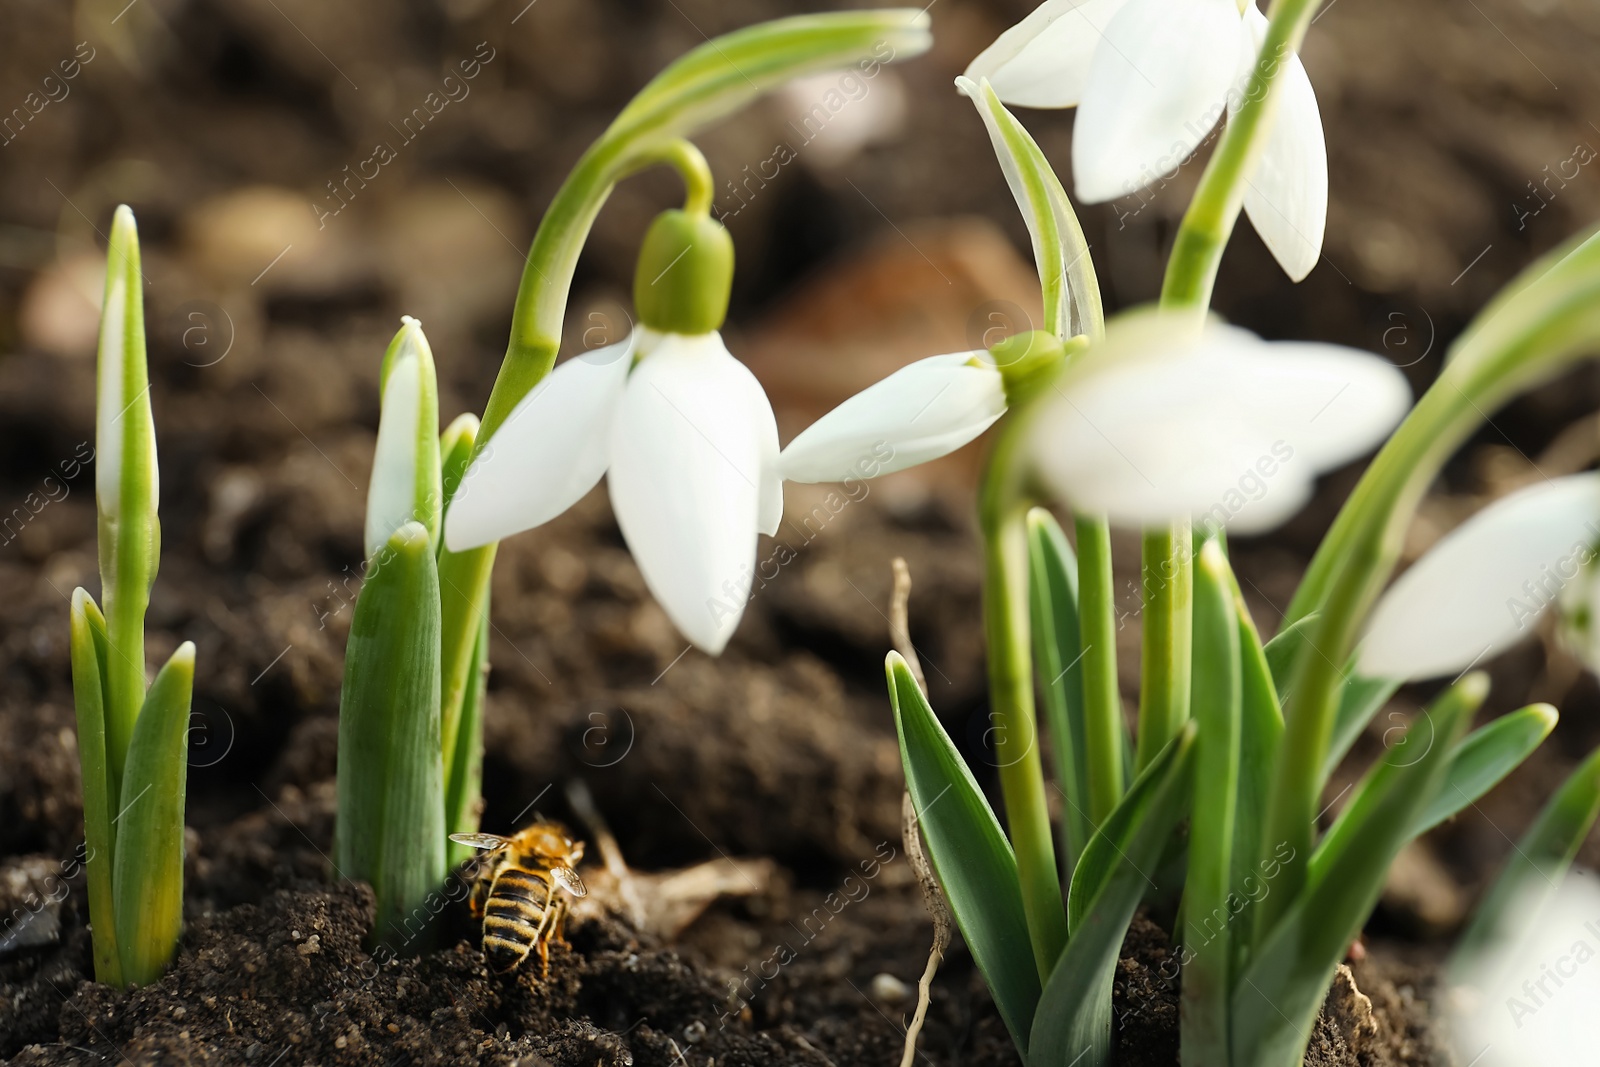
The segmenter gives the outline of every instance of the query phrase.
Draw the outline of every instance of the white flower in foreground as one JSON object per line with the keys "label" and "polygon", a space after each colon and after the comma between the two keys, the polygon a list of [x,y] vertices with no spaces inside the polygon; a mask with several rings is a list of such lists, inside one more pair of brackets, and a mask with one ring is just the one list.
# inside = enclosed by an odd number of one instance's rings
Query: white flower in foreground
{"label": "white flower in foreground", "polygon": [[642,329],[621,343],[576,357],[559,366],[522,400],[466,473],[447,515],[445,541],[452,552],[476,547],[547,522],[569,508],[606,476],[615,517],[649,588],[684,636],[708,653],[719,654],[737,626],[752,586],[758,533],[775,533],[782,514],[782,488],[777,472],[777,429],[771,405],[753,374],[727,351],[720,334],[659,334]]}
{"label": "white flower in foreground", "polygon": [[778,465],[784,479],[799,482],[851,481],[894,472],[941,457],[972,441],[1006,412],[1006,400],[1002,376],[987,351],[939,355],[914,362],[842,403],[795,438],[781,453]]}
{"label": "white flower in foreground", "polygon": [[1151,526],[1189,517],[1244,533],[1262,532],[1286,520],[1310,498],[1315,477],[1367,453],[1383,439],[1409,408],[1410,390],[1403,375],[1386,361],[1365,352],[1324,344],[1264,341],[1242,329],[1171,313],[1148,312],[1113,321],[1104,340],[1088,350],[1036,405],[1030,448],[1038,474],[1079,511],[1104,514],[1120,525]]}
{"label": "white flower in foreground", "polygon": [[1568,635],[1591,665],[1600,662],[1593,654],[1596,582],[1587,568],[1600,541],[1600,474],[1588,473],[1553,479],[1511,494],[1482,510],[1434,545],[1387,590],[1374,609],[1358,657],[1362,675],[1412,680],[1457,673],[1508,648],[1532,632],[1535,622],[1551,604],[1564,601],[1569,617]]}
{"label": "white flower in foreground", "polygon": [[[1223,116],[1239,109],[1264,38],[1268,21],[1251,0],[1242,14],[1233,0],[1048,0],[974,59],[965,75],[975,81],[986,77],[1002,101],[1018,106],[1079,108],[1071,147],[1076,194],[1089,203],[1108,201],[1169,180]],[[1290,54],[1277,81],[1275,110],[1262,155],[1246,179],[1245,209],[1256,229],[1286,272],[1297,281],[1307,275],[1320,256],[1327,208],[1327,166],[1325,140],[1315,94],[1298,55]]]}
{"label": "white flower in foreground", "polygon": [[1465,967],[1459,984],[1450,991],[1448,1017],[1450,1034],[1461,1063],[1481,1067],[1545,1067],[1590,1062],[1600,1041],[1600,1016],[1593,1008],[1600,995],[1600,891],[1593,876],[1574,872],[1553,889],[1541,878],[1525,898],[1504,909],[1515,928],[1499,931],[1497,939]]}

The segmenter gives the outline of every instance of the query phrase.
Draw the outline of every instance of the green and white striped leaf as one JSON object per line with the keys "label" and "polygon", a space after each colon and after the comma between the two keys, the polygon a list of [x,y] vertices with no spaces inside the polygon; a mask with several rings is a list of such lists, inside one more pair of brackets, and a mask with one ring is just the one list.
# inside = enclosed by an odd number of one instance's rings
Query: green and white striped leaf
{"label": "green and white striped leaf", "polygon": [[368,557],[374,557],[394,533],[407,522],[421,523],[433,544],[438,544],[443,501],[440,461],[436,373],[430,347],[418,321],[407,315],[385,354],[380,373],[381,415],[367,502],[365,545]]}
{"label": "green and white striped leaf", "polygon": [[348,640],[339,719],[335,864],[339,877],[370,882],[377,898],[373,940],[401,953],[414,954],[429,946],[431,919],[425,900],[444,880],[446,835],[440,733],[440,609],[437,563],[427,530],[419,523],[406,523],[381,548],[357,601]]}
{"label": "green and white striped leaf", "polygon": [[70,651],[83,798],[86,854],[85,862],[96,981],[115,987],[123,986],[120,955],[117,944],[113,878],[115,847],[110,770],[106,745],[104,696],[106,643],[105,622],[102,613],[86,591],[78,587],[72,595],[70,623]]}
{"label": "green and white striped leaf", "polygon": [[116,840],[113,871],[116,934],[124,982],[137,986],[156,981],[172,958],[182,926],[184,830],[188,732],[195,664],[195,646],[187,641],[177,649],[152,684],[136,724],[127,759],[118,813],[114,817]]}
{"label": "green and white striped leaf", "polygon": [[159,478],[147,364],[143,311],[143,286],[137,230],[132,211],[124,205],[116,210],[111,227],[97,361],[95,478],[98,516],[98,548],[108,647],[105,693],[107,747],[113,796],[118,790],[136,719],[145,699],[144,618],[159,559]]}
{"label": "green and white striped leaf", "polygon": [[1098,333],[1103,317],[1100,294],[1087,243],[1064,188],[1032,136],[1006,108],[985,79],[978,84],[962,76],[955,81],[959,90],[973,101],[989,133],[993,148],[1029,231],[1042,288],[1046,321],[1041,327],[1064,340],[1073,336]]}
{"label": "green and white striped leaf", "polygon": [[1023,907],[1022,892],[1013,850],[975,779],[933,713],[903,658],[891,651],[885,666],[906,778],[931,861],[961,932],[1017,1045],[1026,1058],[1028,1037],[1041,991]]}

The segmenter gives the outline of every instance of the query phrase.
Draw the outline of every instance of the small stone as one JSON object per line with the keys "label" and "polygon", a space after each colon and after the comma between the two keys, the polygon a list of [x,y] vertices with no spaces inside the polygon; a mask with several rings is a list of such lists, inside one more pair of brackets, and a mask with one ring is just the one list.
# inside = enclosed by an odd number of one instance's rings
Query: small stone
{"label": "small stone", "polygon": [[872,996],[877,1000],[890,1004],[897,1004],[906,1000],[911,995],[911,987],[896,977],[887,973],[878,973],[872,980],[870,986]]}
{"label": "small stone", "polygon": [[685,1028],[683,1034],[685,1041],[691,1044],[696,1044],[703,1040],[706,1035],[707,1029],[703,1022],[698,1020],[693,1022]]}

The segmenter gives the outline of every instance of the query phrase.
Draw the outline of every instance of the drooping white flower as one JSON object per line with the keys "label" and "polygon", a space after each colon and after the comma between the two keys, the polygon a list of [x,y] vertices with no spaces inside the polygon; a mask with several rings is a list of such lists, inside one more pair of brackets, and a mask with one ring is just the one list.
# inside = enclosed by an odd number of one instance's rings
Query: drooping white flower
{"label": "drooping white flower", "polygon": [[740,619],[751,589],[758,533],[775,533],[783,511],[776,425],[770,402],[751,372],[728,352],[719,333],[662,335],[642,328],[623,342],[568,360],[521,400],[465,474],[446,518],[446,545],[454,552],[476,547],[541,524],[566,511],[606,475],[614,513],[648,587],[683,634],[698,647],[715,655],[724,648]]}
{"label": "drooping white flower", "polygon": [[[1267,20],[1251,0],[1241,13],[1234,0],[1048,0],[973,60],[965,75],[975,81],[986,77],[1004,102],[1021,106],[1078,108],[1071,155],[1077,195],[1087,202],[1104,202],[1168,180],[1224,116],[1239,110],[1265,36]],[[1298,55],[1290,54],[1279,77],[1264,151],[1246,179],[1245,212],[1282,267],[1295,281],[1305,277],[1320,256],[1327,206],[1327,168],[1324,135],[1315,95]]]}
{"label": "drooping white flower", "polygon": [[1037,405],[1030,449],[1039,475],[1080,512],[1106,514],[1114,523],[1143,527],[1188,517],[1243,533],[1261,532],[1286,520],[1309,499],[1316,476],[1369,452],[1396,425],[1411,403],[1405,376],[1386,361],[1365,352],[1324,344],[1263,341],[1246,330],[1171,313],[1144,312],[1113,322],[1104,340],[1089,350]]}
{"label": "drooping white flower", "polygon": [[781,453],[778,465],[784,479],[799,482],[853,481],[902,470],[951,453],[977,437],[1005,412],[1007,403],[1001,374],[987,352],[961,352],[930,357],[914,362],[843,402],[796,437]]}
{"label": "drooping white flower", "polygon": [[1491,941],[1462,965],[1446,1001],[1447,1029],[1460,1063],[1481,1067],[1534,1067],[1591,1062],[1600,1038],[1600,1016],[1593,1008],[1600,991],[1600,887],[1591,873],[1574,871],[1555,884],[1542,877],[1531,877],[1529,886],[1503,909],[1507,928],[1496,931]]}
{"label": "drooping white flower", "polygon": [[1359,654],[1359,671],[1366,676],[1413,680],[1457,673],[1512,646],[1533,632],[1534,624],[1553,603],[1567,605],[1568,635],[1581,655],[1593,649],[1594,577],[1588,570],[1600,540],[1600,472],[1556,478],[1515,492],[1488,506],[1439,541],[1386,591],[1372,613]]}

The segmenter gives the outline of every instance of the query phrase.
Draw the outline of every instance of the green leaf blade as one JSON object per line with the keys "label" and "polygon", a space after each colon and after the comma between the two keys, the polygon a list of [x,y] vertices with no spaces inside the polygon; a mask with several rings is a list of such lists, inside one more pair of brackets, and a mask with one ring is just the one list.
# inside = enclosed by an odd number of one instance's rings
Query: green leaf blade
{"label": "green leaf blade", "polygon": [[1541,744],[1554,728],[1559,717],[1556,709],[1547,704],[1535,704],[1503,716],[1468,735],[1452,753],[1442,788],[1413,826],[1412,836],[1418,836],[1451,818],[1484,795],[1518,766]]}
{"label": "green leaf blade", "polygon": [[[1312,1024],[1334,970],[1377,901],[1387,869],[1419,816],[1440,789],[1451,752],[1487,693],[1487,677],[1473,673],[1444,693],[1365,777],[1352,800],[1310,859],[1305,884],[1261,939],[1234,991],[1231,1016],[1233,1054],[1241,1061],[1262,1067],[1298,1067]],[[1281,892],[1281,886],[1270,885],[1269,892]]]}
{"label": "green leaf blade", "polygon": [[927,703],[903,658],[891,652],[885,666],[906,778],[932,863],[956,920],[1014,1040],[1025,1056],[1041,987],[1023,909],[1022,892],[1013,851],[981,790]]}
{"label": "green leaf blade", "polygon": [[145,985],[158,979],[173,956],[182,925],[182,904],[187,741],[195,662],[195,646],[185,641],[156,676],[138,719],[129,750],[116,826],[113,876],[116,932],[123,980],[133,985]]}
{"label": "green leaf blade", "polygon": [[1062,849],[1069,877],[1094,830],[1088,814],[1091,806],[1088,792],[1087,741],[1084,711],[1076,558],[1059,524],[1048,511],[1035,507],[1027,516],[1030,562],[1030,602],[1036,667],[1045,701],[1046,718],[1051,735],[1057,782],[1067,802],[1061,825]]}
{"label": "green leaf blade", "polygon": [[1198,555],[1194,572],[1193,628],[1194,642],[1192,709],[1196,727],[1194,791],[1184,902],[1184,956],[1181,1029],[1185,1064],[1194,1067],[1229,1067],[1228,1007],[1235,907],[1233,855],[1241,760],[1241,672],[1238,616],[1235,609],[1232,577],[1217,541],[1208,540]]}
{"label": "green leaf blade", "polygon": [[437,380],[431,349],[418,321],[407,316],[385,353],[380,372],[381,416],[367,503],[364,544],[369,558],[377,554],[397,529],[409,521],[422,524],[433,544],[438,544],[443,501],[438,420]]}
{"label": "green leaf blade", "polygon": [[96,980],[118,988],[123,984],[117,937],[113,880],[115,840],[104,705],[106,641],[104,616],[86,591],[78,587],[72,595],[70,622],[70,652],[83,799],[86,853],[85,862]]}
{"label": "green leaf blade", "polygon": [[369,881],[377,898],[374,941],[413,954],[427,947],[430,917],[424,901],[445,879],[445,848],[443,770],[440,746],[440,602],[436,559],[425,527],[409,522],[394,534],[381,551],[358,598],[352,619],[340,705],[335,842],[335,870],[342,879]]}
{"label": "green leaf blade", "polygon": [[[1151,888],[1148,872],[1154,871],[1190,800],[1195,727],[1191,721],[1136,781],[1113,815],[1107,819],[1085,852],[1074,880],[1072,894],[1092,892],[1088,903],[1080,907],[1067,948],[1045,987],[1034,1020],[1027,1058],[1030,1064],[1102,1067],[1110,1062],[1112,981],[1123,939],[1141,900]],[[1097,850],[1112,857],[1095,876],[1084,870]],[[1104,838],[1113,846],[1098,850],[1095,844]]]}

